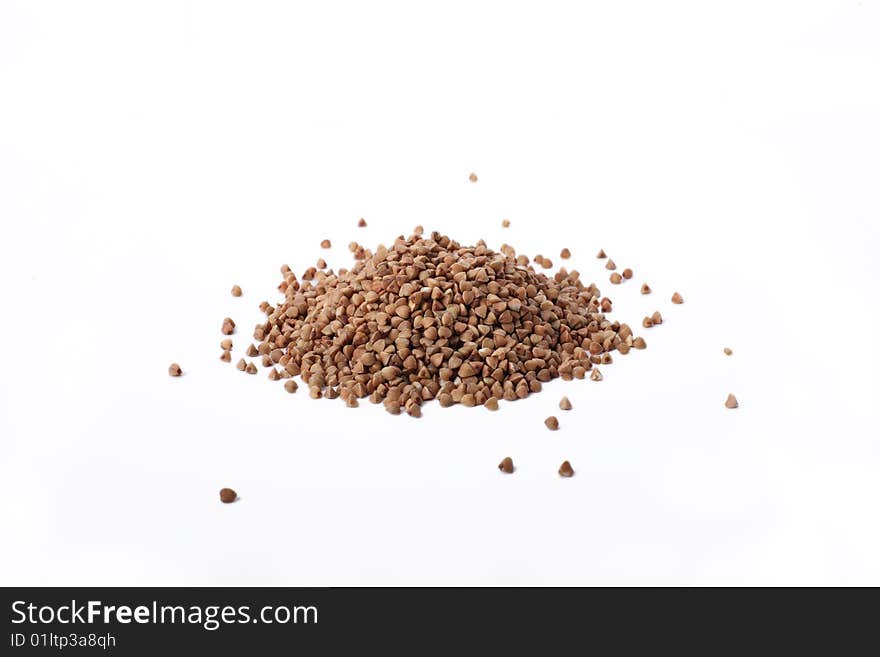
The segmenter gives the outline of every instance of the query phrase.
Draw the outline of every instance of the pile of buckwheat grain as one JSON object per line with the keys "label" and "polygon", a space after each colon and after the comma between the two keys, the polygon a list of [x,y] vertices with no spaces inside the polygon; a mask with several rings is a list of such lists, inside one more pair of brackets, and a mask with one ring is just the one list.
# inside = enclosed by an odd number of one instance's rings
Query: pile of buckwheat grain
{"label": "pile of buckwheat grain", "polygon": [[399,236],[390,247],[379,246],[375,253],[356,245],[360,255],[351,270],[310,267],[299,280],[288,266],[282,266],[284,299],[276,306],[261,304],[267,320],[257,325],[248,355],[261,357],[273,381],[301,376],[312,397],[342,398],[349,406],[357,406],[360,397],[383,403],[390,413],[420,417],[422,403],[436,398],[442,407],[457,404],[496,408],[500,399],[512,401],[541,390],[542,384],[555,378],[584,379],[595,364],[611,364],[613,350],[625,354],[632,348],[645,348],[645,340],[635,337],[629,326],[606,318],[613,304],[592,284],[584,285],[577,271],[558,270],[554,275],[535,271],[527,258],[506,244],[496,253],[482,241],[467,247],[435,231],[428,237],[418,232],[407,239]]}

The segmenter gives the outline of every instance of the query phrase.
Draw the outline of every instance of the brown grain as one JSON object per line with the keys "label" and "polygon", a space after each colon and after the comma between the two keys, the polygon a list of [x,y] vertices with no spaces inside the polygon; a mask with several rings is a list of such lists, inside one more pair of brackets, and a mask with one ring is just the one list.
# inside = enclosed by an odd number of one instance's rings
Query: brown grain
{"label": "brown grain", "polygon": [[559,409],[568,411],[572,409],[572,405],[568,397],[564,395],[559,403]]}
{"label": "brown grain", "polygon": [[180,366],[176,363],[172,363],[168,368],[168,374],[173,377],[178,377],[182,375],[182,370]]}
{"label": "brown grain", "polygon": [[222,488],[219,493],[220,498],[221,502],[225,504],[229,504],[235,502],[237,498],[237,493],[233,489],[227,488]]}
{"label": "brown grain", "polygon": [[[252,358],[259,354],[275,379],[303,378],[312,398],[341,397],[348,406],[356,406],[359,397],[383,404],[388,413],[420,416],[422,404],[436,398],[443,407],[455,404],[496,408],[501,399],[512,401],[540,391],[545,383],[560,377],[567,380],[586,378],[595,363],[611,363],[610,351],[626,352],[635,344],[629,326],[606,318],[612,304],[593,284],[585,285],[576,270],[541,274],[509,245],[502,245],[500,253],[490,250],[483,241],[466,247],[437,232],[398,238],[389,246],[381,245],[373,252],[354,244],[361,257],[352,268],[338,271],[310,268],[300,280],[290,271],[284,274],[283,299],[274,307],[264,301],[265,320],[253,328],[258,347],[250,345],[246,353]],[[550,260],[538,255],[534,265],[552,267]],[[621,281],[615,271],[611,280]]]}
{"label": "brown grain", "polygon": [[672,295],[671,302],[675,304],[681,304],[683,303],[683,299],[681,295],[677,292],[676,292]]}
{"label": "brown grain", "polygon": [[510,457],[506,457],[498,464],[498,469],[502,472],[506,474],[510,474],[514,472],[514,465],[512,460]]}
{"label": "brown grain", "polygon": [[552,431],[558,430],[559,426],[558,419],[554,416],[550,416],[545,419],[545,426]]}
{"label": "brown grain", "polygon": [[235,324],[232,319],[227,317],[223,320],[222,324],[221,329],[222,334],[226,335],[230,335],[234,333],[235,328]]}
{"label": "brown grain", "polygon": [[242,290],[240,286],[238,285],[233,285],[231,292],[232,296],[237,297],[241,297],[242,295]]}
{"label": "brown grain", "polygon": [[562,477],[569,478],[574,475],[574,471],[569,461],[565,460],[560,466],[558,470],[558,474]]}
{"label": "brown grain", "polygon": [[733,394],[729,394],[725,402],[726,408],[730,409],[734,409],[738,408],[738,400]]}

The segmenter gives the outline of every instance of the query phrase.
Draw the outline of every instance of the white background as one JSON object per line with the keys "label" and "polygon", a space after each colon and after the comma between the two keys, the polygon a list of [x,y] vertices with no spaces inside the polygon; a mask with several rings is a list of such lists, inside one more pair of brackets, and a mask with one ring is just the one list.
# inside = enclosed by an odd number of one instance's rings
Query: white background
{"label": "white background", "polygon": [[[0,192],[3,374],[0,380],[0,584],[257,584],[261,585],[464,584],[880,584],[876,318],[880,159],[880,9],[874,2],[329,3],[211,2],[3,2],[0,6]],[[218,361],[221,319],[237,320],[236,361],[265,300],[275,302],[283,262],[301,272],[322,255],[335,267],[351,265],[347,242],[388,243],[417,224],[497,248],[505,240],[530,256],[574,253],[568,264],[615,299],[614,316],[637,327],[644,314],[659,308],[667,321],[643,332],[650,346],[604,367],[605,381],[558,382],[497,412],[427,405],[422,420],[389,416],[378,406],[312,399]],[[594,253],[601,247],[636,276],[614,288]],[[240,502],[221,506],[216,492],[225,485],[239,490]],[[501,476],[495,465],[508,454],[519,467],[514,476]],[[578,471],[569,481],[555,475],[564,458]],[[546,431],[543,418],[558,414],[561,431]],[[567,414],[555,408],[564,393],[576,407]],[[165,371],[175,360],[187,374],[174,380]],[[738,395],[740,409],[724,409],[727,392]],[[681,307],[668,303],[675,289],[687,299]],[[246,292],[239,300],[228,293],[235,282]],[[643,280],[656,292],[638,295]]]}

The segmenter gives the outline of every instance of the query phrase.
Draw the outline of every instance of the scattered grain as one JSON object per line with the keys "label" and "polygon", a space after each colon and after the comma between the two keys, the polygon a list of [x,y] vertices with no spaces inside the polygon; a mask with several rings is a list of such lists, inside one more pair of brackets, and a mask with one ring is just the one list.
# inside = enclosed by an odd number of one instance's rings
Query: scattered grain
{"label": "scattered grain", "polygon": [[474,183],[477,182],[478,178],[476,174],[472,172],[473,173],[470,173],[468,178],[470,182]]}
{"label": "scattered grain", "polygon": [[511,227],[509,226],[511,225],[509,220],[508,219],[504,219],[502,222],[502,227],[507,228]]}
{"label": "scattered grain", "polygon": [[590,380],[598,382],[603,380],[603,376],[601,372],[598,368],[594,368],[591,372],[590,376]]}
{"label": "scattered grain", "polygon": [[168,374],[173,377],[178,377],[182,375],[182,370],[180,366],[176,363],[172,363],[168,368]]}
{"label": "scattered grain", "polygon": [[235,328],[235,324],[232,319],[227,317],[223,320],[222,324],[221,329],[222,334],[226,335],[230,335],[234,333]]}
{"label": "scattered grain", "polygon": [[227,488],[222,488],[219,493],[220,499],[222,503],[227,504],[235,502],[237,498],[237,493],[233,489]]}
{"label": "scattered grain", "polygon": [[611,283],[616,285],[621,283],[622,279],[621,275],[615,272],[611,274],[609,279]]}
{"label": "scattered grain", "polygon": [[558,472],[561,477],[569,478],[574,475],[574,471],[569,461],[565,460],[560,466]]}
{"label": "scattered grain", "polygon": [[651,293],[651,289],[649,285],[646,283],[641,286],[640,290],[641,294],[646,295]]}
{"label": "scattered grain", "polygon": [[227,350],[225,350],[221,353],[220,360],[223,362],[230,363],[231,361],[231,351]]}
{"label": "scattered grain", "polygon": [[367,223],[364,218],[360,218],[357,225],[362,228],[367,226]]}
{"label": "scattered grain", "polygon": [[246,369],[245,368],[246,373],[254,375],[258,372],[257,368],[252,362],[247,364]]}
{"label": "scattered grain", "polygon": [[330,240],[329,239],[325,239],[321,241],[320,246],[321,248],[326,249],[330,249],[332,245]]}
{"label": "scattered grain", "polygon": [[729,409],[733,409],[738,408],[738,400],[733,394],[729,394],[725,402],[725,406]]}
{"label": "scattered grain", "polygon": [[642,322],[642,326],[645,328],[650,328],[655,324],[653,323],[652,318],[645,316]]}
{"label": "scattered grain", "polygon": [[559,409],[568,411],[572,409],[572,404],[567,396],[563,396],[559,403]]}
{"label": "scattered grain", "polygon": [[241,297],[242,295],[242,290],[240,286],[238,285],[233,285],[231,292],[232,296],[237,297]]}
{"label": "scattered grain", "polygon": [[727,347],[725,347],[723,351],[725,355],[726,355],[730,356],[733,353],[731,349]]}
{"label": "scattered grain", "polygon": [[567,248],[563,248],[560,253],[560,257],[563,259],[569,259],[571,256],[570,250]]}
{"label": "scattered grain", "polygon": [[683,303],[683,299],[681,295],[677,292],[676,292],[672,295],[671,302],[675,304],[681,304]]}
{"label": "scattered grain", "polygon": [[608,270],[614,270],[616,269],[616,265],[612,259],[609,259],[604,267]]}
{"label": "scattered grain", "polygon": [[498,466],[498,469],[502,472],[506,474],[510,474],[514,472],[514,467],[512,459],[509,457],[505,457]]}
{"label": "scattered grain", "polygon": [[659,311],[655,311],[651,316],[651,319],[654,325],[658,325],[663,323],[662,315]]}
{"label": "scattered grain", "polygon": [[545,421],[545,426],[552,431],[558,430],[559,426],[558,419],[554,416],[549,416]]}
{"label": "scattered grain", "polygon": [[633,275],[633,271],[629,268],[625,268],[622,273],[623,278],[627,280],[631,279]]}
{"label": "scattered grain", "polygon": [[599,259],[603,259],[607,257],[607,256],[603,249],[600,249],[596,257]]}

